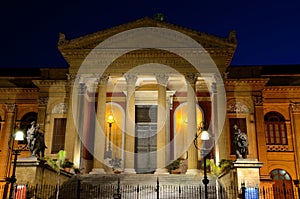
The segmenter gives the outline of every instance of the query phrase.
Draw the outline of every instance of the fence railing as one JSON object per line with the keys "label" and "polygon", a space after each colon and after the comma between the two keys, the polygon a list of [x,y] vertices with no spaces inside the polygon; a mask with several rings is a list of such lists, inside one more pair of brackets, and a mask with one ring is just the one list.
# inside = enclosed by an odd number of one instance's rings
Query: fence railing
{"label": "fence railing", "polygon": [[[66,183],[60,186],[59,199],[88,199],[92,198],[110,199],[162,199],[173,198],[188,199],[193,198],[204,199],[204,189],[203,185],[160,185],[158,179],[156,183],[149,185],[129,185],[121,184],[119,180],[117,184],[89,184],[79,180],[71,183]],[[245,188],[239,191],[238,192],[237,187],[233,186],[224,187],[220,186],[208,186],[208,199],[234,199],[238,198],[251,199],[300,199],[298,189],[278,188],[269,187],[267,188]],[[56,199],[56,186],[52,185],[17,185],[15,192],[15,199],[25,199],[29,198],[40,199]],[[0,193],[3,192],[4,186],[0,186]]]}

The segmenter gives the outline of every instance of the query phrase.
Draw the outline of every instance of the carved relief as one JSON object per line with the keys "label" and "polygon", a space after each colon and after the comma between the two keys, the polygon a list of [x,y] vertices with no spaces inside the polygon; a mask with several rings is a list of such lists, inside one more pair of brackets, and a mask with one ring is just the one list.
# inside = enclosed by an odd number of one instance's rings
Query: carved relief
{"label": "carved relief", "polygon": [[241,102],[234,102],[230,104],[228,104],[227,108],[227,112],[230,113],[249,113],[249,110],[247,106]]}
{"label": "carved relief", "polygon": [[68,109],[68,104],[66,103],[60,103],[56,105],[52,110],[52,114],[66,114]]}

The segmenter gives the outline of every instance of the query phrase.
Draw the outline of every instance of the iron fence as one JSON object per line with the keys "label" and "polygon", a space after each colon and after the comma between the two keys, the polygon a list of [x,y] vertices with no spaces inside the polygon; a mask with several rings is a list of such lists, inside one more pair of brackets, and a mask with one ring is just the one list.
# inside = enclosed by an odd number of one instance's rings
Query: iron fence
{"label": "iron fence", "polygon": [[[156,183],[148,185],[129,185],[121,184],[119,180],[114,184],[90,184],[79,180],[71,183],[67,183],[60,186],[59,199],[135,199],[167,199],[172,198],[177,199],[204,199],[204,187],[201,185],[160,185],[158,179]],[[226,187],[218,186],[208,186],[208,199],[234,199],[238,198],[251,199],[300,199],[298,189],[278,188],[271,187],[255,188],[247,187],[239,191],[236,186],[230,186]],[[19,185],[21,188],[16,189],[15,199],[56,199],[56,186],[52,185]],[[0,186],[0,192],[3,192],[4,186]]]}

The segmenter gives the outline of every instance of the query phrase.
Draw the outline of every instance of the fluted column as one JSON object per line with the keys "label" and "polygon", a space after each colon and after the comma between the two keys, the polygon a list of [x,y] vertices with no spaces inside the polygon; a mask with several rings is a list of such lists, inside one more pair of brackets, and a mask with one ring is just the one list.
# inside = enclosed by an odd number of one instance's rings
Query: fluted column
{"label": "fluted column", "polygon": [[166,74],[160,73],[162,74],[156,74],[156,78],[158,85],[158,99],[157,120],[157,166],[156,173],[168,173],[167,169],[165,168],[166,164],[166,152],[167,146],[166,148],[167,143],[166,128],[166,124],[167,120],[166,115],[166,86],[168,81],[168,77]]}
{"label": "fluted column", "polygon": [[260,173],[261,179],[270,179],[269,170],[268,172],[267,155],[267,149],[265,135],[264,113],[263,108],[263,97],[261,96],[254,96],[253,98],[255,109],[255,115],[257,140],[257,144],[259,161],[264,163],[260,170]]}
{"label": "fluted column", "polygon": [[9,175],[10,169],[11,155],[11,151],[8,147],[12,147],[12,135],[14,132],[14,121],[16,106],[15,104],[10,104],[6,103],[4,106],[5,112],[6,110],[6,115],[5,128],[1,135],[0,140],[1,151],[0,156],[1,161],[0,162],[0,167],[3,169],[0,169],[1,173],[0,174],[0,178],[4,179]]}
{"label": "fluted column", "polygon": [[95,132],[94,149],[94,157],[95,157],[94,161],[94,165],[93,172],[98,173],[104,173],[104,168],[105,168],[104,164],[105,142],[106,137],[105,134],[106,122],[105,124],[106,118],[105,119],[106,113],[106,103],[107,87],[107,83],[109,78],[109,74],[103,74],[100,78],[99,76],[98,91],[97,109],[96,120]]}
{"label": "fluted column", "polygon": [[190,73],[185,75],[185,77],[187,85],[187,117],[188,115],[187,122],[187,142],[185,143],[190,143],[190,145],[188,149],[188,167],[187,174],[193,174],[198,173],[197,165],[198,159],[198,154],[197,150],[194,145],[193,141],[195,137],[195,134],[197,130],[196,117],[196,102],[195,89],[195,85],[197,78],[198,77],[194,74]]}
{"label": "fluted column", "polygon": [[127,85],[126,107],[126,111],[125,115],[126,119],[125,124],[125,161],[124,159],[125,167],[125,172],[131,173],[135,173],[134,166],[134,157],[135,137],[135,85],[137,78],[138,77],[134,74],[125,74]]}

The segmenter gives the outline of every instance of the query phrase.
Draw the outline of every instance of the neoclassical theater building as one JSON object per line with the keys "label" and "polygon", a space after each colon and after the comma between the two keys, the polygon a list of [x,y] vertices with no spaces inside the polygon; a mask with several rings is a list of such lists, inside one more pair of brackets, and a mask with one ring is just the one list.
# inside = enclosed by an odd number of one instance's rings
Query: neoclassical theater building
{"label": "neoclassical theater building", "polygon": [[[44,133],[46,147],[45,156],[55,157],[59,150],[66,150],[68,158],[78,167],[82,168],[84,173],[106,173],[109,167],[109,159],[120,158],[123,172],[132,173],[165,173],[167,165],[173,160],[181,157],[186,160],[186,175],[197,173],[200,168],[202,157],[195,144],[210,150],[206,156],[218,163],[222,159],[235,160],[236,156],[233,147],[234,128],[236,124],[242,132],[247,134],[249,144],[247,159],[256,159],[264,164],[259,171],[260,181],[270,181],[282,178],[297,186],[300,178],[299,168],[300,154],[300,66],[288,65],[260,66],[232,66],[231,62],[238,44],[234,30],[229,32],[227,37],[221,37],[179,26],[160,20],[145,17],[141,19],[77,38],[70,39],[61,32],[58,41],[58,49],[68,64],[68,68],[38,68],[2,69],[0,75],[0,179],[4,182],[11,172],[11,138],[16,129],[22,129],[25,133],[32,121],[36,121]],[[199,139],[194,143],[195,135],[200,133],[204,129],[208,130],[211,139],[204,145]],[[23,151],[21,157],[30,155],[28,151]]]}

